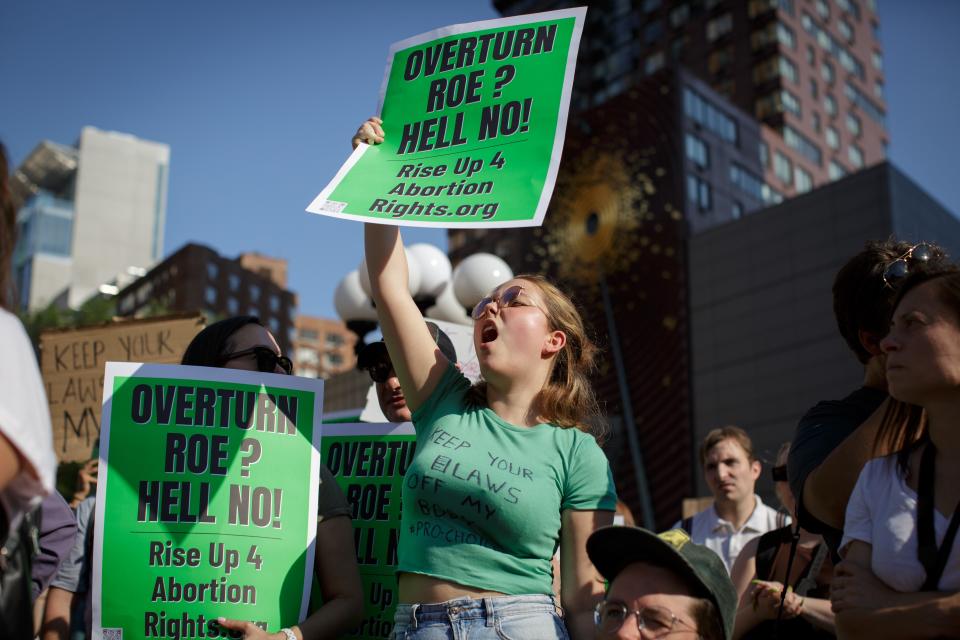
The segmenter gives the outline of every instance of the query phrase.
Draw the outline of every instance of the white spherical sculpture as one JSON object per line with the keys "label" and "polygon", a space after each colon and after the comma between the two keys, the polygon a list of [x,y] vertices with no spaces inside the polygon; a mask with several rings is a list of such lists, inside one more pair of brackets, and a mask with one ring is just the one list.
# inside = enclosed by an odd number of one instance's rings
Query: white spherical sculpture
{"label": "white spherical sculpture", "polygon": [[[408,288],[412,296],[416,295],[420,288],[421,273],[420,268],[420,263],[410,251],[409,249],[405,248],[405,252],[408,266]],[[372,293],[368,270],[367,270],[365,259],[361,261],[359,268],[359,281],[363,291],[368,297],[372,297]]]}
{"label": "white spherical sculpture", "polygon": [[507,263],[497,256],[489,253],[478,253],[469,256],[462,261],[453,272],[452,279],[454,294],[463,307],[471,309],[496,286],[512,278],[514,274]]}
{"label": "white spherical sculpture", "polygon": [[415,295],[435,297],[439,296],[450,280],[452,269],[449,259],[443,251],[434,245],[426,243],[416,243],[407,248],[408,256],[412,256],[419,266],[420,279],[419,288]]}
{"label": "white spherical sculpture", "polygon": [[337,286],[334,295],[334,305],[338,314],[343,321],[364,320],[377,321],[377,315],[370,298],[362,289],[358,271],[354,270],[346,275]]}

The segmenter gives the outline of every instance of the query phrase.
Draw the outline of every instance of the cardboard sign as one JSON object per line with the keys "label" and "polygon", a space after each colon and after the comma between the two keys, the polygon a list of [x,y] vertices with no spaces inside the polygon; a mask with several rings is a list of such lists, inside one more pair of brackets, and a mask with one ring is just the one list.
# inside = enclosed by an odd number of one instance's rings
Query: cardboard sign
{"label": "cardboard sign", "polygon": [[203,316],[192,314],[163,318],[120,321],[93,327],[43,332],[40,337],[41,369],[51,414],[55,452],[60,462],[83,461],[91,457],[92,448],[100,432],[100,420],[105,362],[112,361],[179,363],[186,347],[204,325]]}
{"label": "cardboard sign", "polygon": [[323,380],[229,369],[110,362],[106,364],[93,562],[93,637],[129,640],[222,637],[217,617],[248,621],[271,631],[296,624],[306,617],[315,551]]}
{"label": "cardboard sign", "polygon": [[308,207],[309,212],[348,219],[414,226],[452,227],[512,227],[540,225],[549,203],[561,157],[576,59],[586,8],[578,8],[451,26],[395,43],[390,50],[379,110],[386,136],[383,145],[360,145],[329,184]]}

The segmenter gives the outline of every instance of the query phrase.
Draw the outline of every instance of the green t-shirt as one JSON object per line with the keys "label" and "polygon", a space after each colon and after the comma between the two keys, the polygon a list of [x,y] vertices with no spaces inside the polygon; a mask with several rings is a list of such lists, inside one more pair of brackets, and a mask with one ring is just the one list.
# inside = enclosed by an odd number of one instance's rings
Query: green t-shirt
{"label": "green t-shirt", "polygon": [[451,364],[427,402],[413,413],[417,444],[415,456],[404,477],[398,572],[420,573],[472,587],[514,595],[552,593],[551,559],[558,547],[562,510],[615,510],[616,494],[608,461],[593,437],[577,429],[563,429],[547,423],[525,428],[509,424],[487,407],[469,407],[466,398],[470,382]]}

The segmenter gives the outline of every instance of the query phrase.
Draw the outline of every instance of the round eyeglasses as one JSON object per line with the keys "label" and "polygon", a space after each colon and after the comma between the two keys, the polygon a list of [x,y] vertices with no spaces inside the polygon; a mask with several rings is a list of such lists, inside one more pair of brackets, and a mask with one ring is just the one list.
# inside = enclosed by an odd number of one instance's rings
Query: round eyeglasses
{"label": "round eyeglasses", "polygon": [[615,634],[627,620],[631,616],[636,616],[637,625],[641,638],[648,640],[663,638],[674,631],[677,625],[683,625],[696,634],[696,627],[678,618],[667,608],[658,606],[646,607],[636,610],[629,609],[625,603],[617,601],[603,601],[596,606],[594,613],[594,621],[599,632],[603,634]]}
{"label": "round eyeglasses", "polygon": [[533,303],[519,297],[525,291],[521,285],[515,285],[505,289],[498,295],[485,297],[479,301],[473,310],[471,315],[474,320],[479,320],[483,315],[489,305],[496,302],[498,309],[510,307],[529,306],[536,307]]}

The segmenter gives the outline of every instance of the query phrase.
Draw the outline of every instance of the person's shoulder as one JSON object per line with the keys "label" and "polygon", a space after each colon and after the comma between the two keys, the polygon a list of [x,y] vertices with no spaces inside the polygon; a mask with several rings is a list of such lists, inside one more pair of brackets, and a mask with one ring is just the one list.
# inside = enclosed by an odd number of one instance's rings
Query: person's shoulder
{"label": "person's shoulder", "polygon": [[887,393],[883,390],[867,387],[860,387],[841,399],[820,401],[808,410],[801,419],[800,425],[814,420],[818,421],[828,417],[845,417],[849,416],[856,417],[871,413],[886,399]]}
{"label": "person's shoulder", "polygon": [[6,348],[13,346],[29,345],[29,339],[23,325],[18,317],[4,309],[0,308],[0,343]]}

